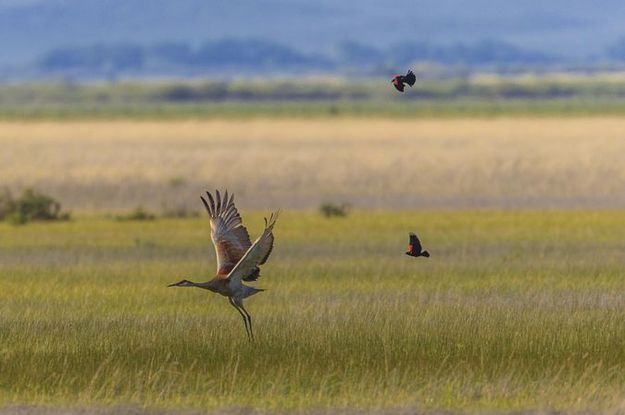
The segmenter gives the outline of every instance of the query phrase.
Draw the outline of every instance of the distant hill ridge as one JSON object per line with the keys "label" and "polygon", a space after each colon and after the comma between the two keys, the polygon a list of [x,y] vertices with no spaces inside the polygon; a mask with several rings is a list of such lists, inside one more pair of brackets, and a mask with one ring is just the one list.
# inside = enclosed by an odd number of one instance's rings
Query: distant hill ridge
{"label": "distant hill ridge", "polygon": [[188,74],[220,71],[226,74],[255,73],[316,72],[331,72],[357,68],[362,74],[388,71],[398,67],[405,67],[417,62],[430,62],[448,65],[464,65],[474,67],[493,66],[523,66],[542,65],[558,62],[559,58],[539,52],[527,51],[503,42],[484,41],[473,44],[457,43],[450,45],[439,45],[422,42],[407,42],[385,49],[381,49],[353,42],[339,44],[333,53],[306,53],[276,42],[250,39],[223,39],[216,41],[207,41],[196,47],[183,42],[165,42],[147,46],[127,43],[64,47],[50,51],[37,60],[36,67],[41,74],[64,74],[79,77],[104,77],[115,74]]}
{"label": "distant hill ridge", "polygon": [[494,2],[490,0],[470,0],[471,7],[463,0],[396,0],[390,8],[387,2],[368,0],[315,0],[231,0],[227,2],[197,0],[0,0],[0,38],[4,39],[0,53],[0,80],[45,78],[50,76],[103,78],[121,75],[142,76],[148,75],[183,76],[201,74],[273,73],[330,72],[353,69],[381,73],[419,61],[473,67],[493,66],[542,67],[550,65],[600,63],[604,61],[625,61],[625,41],[619,41],[625,33],[621,23],[625,18],[625,1],[602,0],[601,7],[586,0],[527,0],[523,2]]}
{"label": "distant hill ridge", "polygon": [[452,44],[461,40],[469,45],[486,38],[509,43],[521,49],[570,57],[583,57],[602,53],[608,46],[625,33],[621,23],[625,20],[625,2],[618,0],[602,0],[600,4],[586,0],[527,0],[523,2],[495,2],[488,0],[396,0],[390,8],[388,2],[367,0],[315,0],[231,0],[227,2],[196,0],[0,0],[0,36],[3,40],[3,49],[0,53],[0,64],[15,64],[28,62],[51,50],[69,46],[127,43],[138,45],[150,45],[166,41],[181,42],[197,47],[207,40],[256,38],[278,43],[304,54],[317,53],[329,54],[341,42],[354,41],[378,48],[404,40],[434,44]]}

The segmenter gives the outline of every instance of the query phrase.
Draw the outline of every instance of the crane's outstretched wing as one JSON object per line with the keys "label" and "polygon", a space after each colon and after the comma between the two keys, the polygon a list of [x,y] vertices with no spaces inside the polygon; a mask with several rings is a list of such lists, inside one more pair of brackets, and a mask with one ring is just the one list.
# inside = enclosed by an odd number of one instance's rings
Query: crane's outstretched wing
{"label": "crane's outstretched wing", "polygon": [[242,280],[250,280],[249,276],[254,274],[258,267],[266,262],[273,249],[274,237],[272,231],[278,217],[279,212],[271,214],[269,220],[265,219],[265,228],[263,232],[232,270],[228,276],[228,280],[239,282]]}
{"label": "crane's outstretched wing", "polygon": [[422,251],[422,245],[419,239],[415,233],[411,232],[409,234],[410,238],[410,242],[409,249],[410,252],[419,253],[423,252]]}
{"label": "crane's outstretched wing", "polygon": [[211,233],[211,238],[215,247],[217,262],[217,275],[225,278],[246,253],[251,246],[251,242],[247,229],[242,225],[242,221],[234,202],[234,194],[229,199],[227,189],[222,199],[219,191],[215,191],[215,200],[211,194],[207,192],[208,202],[204,197],[200,197],[210,217]]}

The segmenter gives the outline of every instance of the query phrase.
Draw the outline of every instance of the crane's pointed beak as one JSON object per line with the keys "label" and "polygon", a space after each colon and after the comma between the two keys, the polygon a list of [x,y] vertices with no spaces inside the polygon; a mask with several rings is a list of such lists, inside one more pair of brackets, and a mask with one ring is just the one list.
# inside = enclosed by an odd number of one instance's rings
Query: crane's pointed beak
{"label": "crane's pointed beak", "polygon": [[180,281],[175,283],[170,284],[166,287],[186,287],[195,286],[195,284],[188,280],[184,279]]}

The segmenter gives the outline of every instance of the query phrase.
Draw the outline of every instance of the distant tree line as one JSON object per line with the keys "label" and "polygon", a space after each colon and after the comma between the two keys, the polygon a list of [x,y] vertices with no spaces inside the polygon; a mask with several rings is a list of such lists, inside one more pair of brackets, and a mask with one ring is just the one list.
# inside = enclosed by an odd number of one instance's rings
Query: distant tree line
{"label": "distant tree line", "polygon": [[[383,49],[356,42],[343,42],[326,54],[309,54],[272,41],[252,39],[224,39],[205,42],[198,46],[180,42],[164,42],[149,46],[128,43],[69,47],[58,48],[47,53],[38,60],[38,69],[45,73],[82,73],[99,74],[134,73],[140,74],[157,73],[183,74],[187,72],[197,72],[231,70],[235,72],[247,71],[257,73],[311,70],[331,71],[353,68],[366,69],[404,67],[417,62],[429,62],[437,64],[473,67],[502,67],[547,66],[566,62],[565,58],[557,55],[523,49],[507,42],[488,40],[472,43],[437,44],[423,41],[393,45]],[[606,49],[605,58],[614,61],[625,61],[625,37]]]}
{"label": "distant tree line", "polygon": [[384,63],[404,65],[417,61],[427,61],[436,63],[453,65],[457,64],[474,66],[491,65],[545,64],[557,61],[558,57],[539,52],[529,51],[505,42],[493,41],[483,41],[471,44],[463,43],[455,43],[447,45],[434,44],[422,41],[390,45],[385,51],[353,42],[346,42],[339,45],[338,50],[339,62],[350,65],[360,65],[369,63],[380,64]]}
{"label": "distant tree line", "polygon": [[153,69],[165,70],[178,68],[195,69],[209,69],[233,67],[244,68],[254,68],[260,71],[273,70],[283,68],[291,69],[299,67],[332,68],[332,62],[323,56],[307,55],[285,46],[273,42],[253,40],[226,39],[217,41],[207,42],[196,48],[184,43],[168,42],[160,43],[153,46],[142,46],[130,44],[97,45],[59,48],[51,51],[43,56],[39,62],[40,69],[48,71],[78,70],[115,71],[138,71]]}
{"label": "distant tree line", "polygon": [[325,55],[303,53],[290,47],[264,40],[224,39],[204,43],[197,47],[177,42],[165,42],[150,46],[130,44],[97,45],[61,48],[50,51],[39,60],[39,68],[44,71],[63,71],[138,72],[156,70],[166,71],[179,69],[196,70],[231,68],[256,71],[281,70],[287,71],[301,68],[331,70],[346,67],[358,66],[373,67],[411,64],[416,61],[428,61],[445,64],[484,65],[527,64],[540,64],[554,62],[556,58],[542,53],[529,51],[504,42],[486,41],[473,44],[460,43],[449,45],[438,45],[422,42],[381,49],[355,42],[346,42],[338,45],[333,52]]}

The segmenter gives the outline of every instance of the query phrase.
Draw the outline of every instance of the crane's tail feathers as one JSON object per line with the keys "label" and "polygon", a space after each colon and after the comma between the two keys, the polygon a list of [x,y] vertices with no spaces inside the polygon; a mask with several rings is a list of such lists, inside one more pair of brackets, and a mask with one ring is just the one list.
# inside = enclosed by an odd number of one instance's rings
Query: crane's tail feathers
{"label": "crane's tail feathers", "polygon": [[244,286],[244,293],[243,298],[247,298],[260,292],[265,291],[267,290],[263,289],[253,287],[245,286]]}

